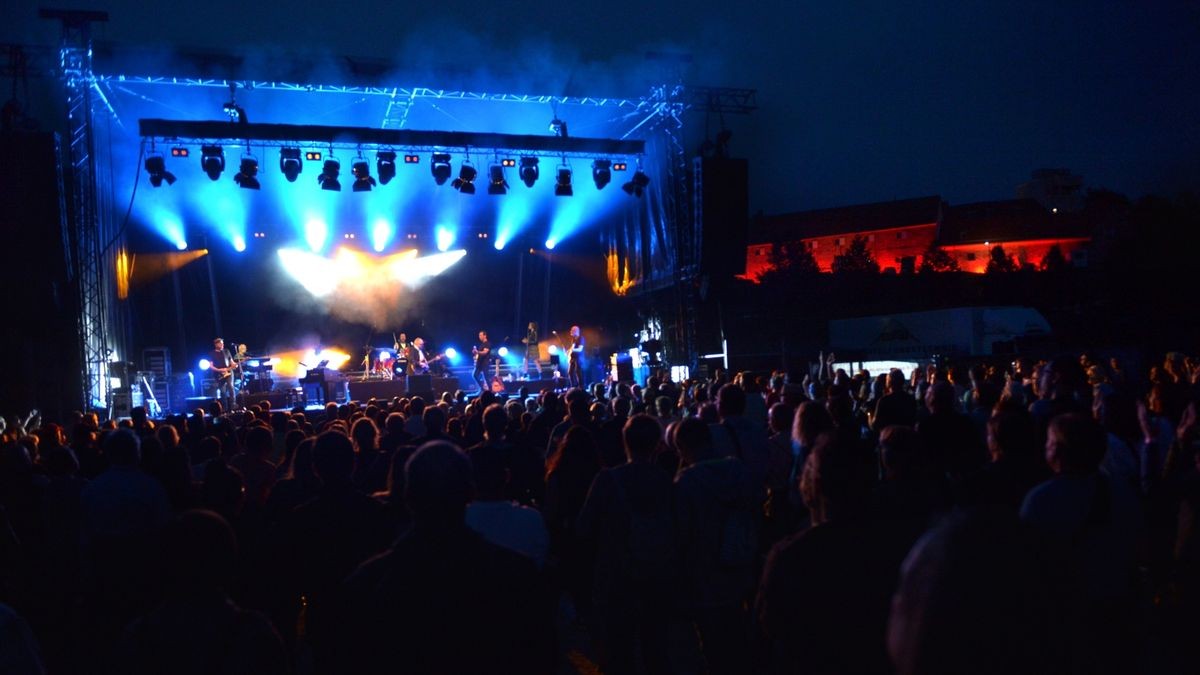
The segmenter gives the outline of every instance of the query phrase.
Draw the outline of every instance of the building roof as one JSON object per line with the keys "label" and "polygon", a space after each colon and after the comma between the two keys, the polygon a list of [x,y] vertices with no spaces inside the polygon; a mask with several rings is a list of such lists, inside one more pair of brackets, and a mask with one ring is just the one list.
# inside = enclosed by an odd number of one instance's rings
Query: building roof
{"label": "building roof", "polygon": [[1015,199],[950,206],[944,212],[938,239],[939,245],[951,245],[994,241],[999,242],[1059,238],[1087,237],[1086,228],[1077,215],[1068,213],[1054,213],[1032,199]]}
{"label": "building roof", "polygon": [[939,195],[917,198],[758,217],[750,224],[749,243],[781,242],[843,234],[850,234],[938,223],[942,202]]}

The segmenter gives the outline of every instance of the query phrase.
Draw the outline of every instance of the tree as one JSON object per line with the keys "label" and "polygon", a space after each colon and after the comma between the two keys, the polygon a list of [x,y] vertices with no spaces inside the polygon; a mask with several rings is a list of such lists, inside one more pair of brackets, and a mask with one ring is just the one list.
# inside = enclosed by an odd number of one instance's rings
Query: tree
{"label": "tree", "polygon": [[869,250],[866,237],[861,235],[853,238],[845,252],[834,257],[831,270],[835,273],[880,273],[880,266]]}
{"label": "tree", "polygon": [[1040,270],[1048,272],[1060,272],[1068,269],[1068,263],[1059,245],[1055,244],[1047,251],[1040,264]]}
{"label": "tree", "polygon": [[771,266],[769,270],[758,277],[762,283],[781,283],[787,286],[804,277],[819,274],[819,266],[809,247],[802,241],[772,244],[768,259]]}
{"label": "tree", "polygon": [[1006,253],[1002,245],[995,245],[990,252],[990,257],[986,269],[986,273],[1009,273],[1018,271],[1021,265],[1011,256]]}
{"label": "tree", "polygon": [[935,243],[931,242],[929,246],[923,254],[919,270],[921,273],[932,272],[956,272],[960,271],[959,265],[956,258]]}

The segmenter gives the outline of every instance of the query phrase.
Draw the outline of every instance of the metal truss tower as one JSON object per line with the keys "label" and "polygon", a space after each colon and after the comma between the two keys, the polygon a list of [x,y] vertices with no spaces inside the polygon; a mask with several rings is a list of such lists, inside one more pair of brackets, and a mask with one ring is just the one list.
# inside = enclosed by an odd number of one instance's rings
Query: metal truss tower
{"label": "metal truss tower", "polygon": [[69,196],[71,243],[68,268],[78,291],[78,327],[82,356],[83,409],[107,408],[109,403],[108,363],[113,360],[115,343],[112,338],[113,319],[111,301],[115,296],[112,274],[116,235],[113,231],[108,187],[111,177],[97,170],[95,157],[96,141],[95,117],[98,107],[109,110],[107,100],[95,84],[92,69],[91,23],[108,20],[103,12],[41,10],[41,18],[60,20],[62,28],[58,67],[65,87],[69,129]]}

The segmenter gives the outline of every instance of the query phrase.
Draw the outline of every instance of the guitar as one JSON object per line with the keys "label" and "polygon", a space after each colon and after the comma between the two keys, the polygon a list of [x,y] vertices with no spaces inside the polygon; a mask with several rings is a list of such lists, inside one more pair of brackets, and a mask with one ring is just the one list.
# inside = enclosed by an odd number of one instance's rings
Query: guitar
{"label": "guitar", "polygon": [[433,358],[427,358],[413,364],[413,374],[426,374],[430,371],[432,364],[436,363],[441,360],[446,359],[445,353],[434,356]]}

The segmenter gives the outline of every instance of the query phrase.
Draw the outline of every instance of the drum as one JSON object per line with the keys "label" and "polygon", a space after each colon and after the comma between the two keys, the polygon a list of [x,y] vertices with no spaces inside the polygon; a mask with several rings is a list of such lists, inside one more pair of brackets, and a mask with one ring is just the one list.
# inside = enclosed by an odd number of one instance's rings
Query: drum
{"label": "drum", "polygon": [[375,362],[374,371],[376,374],[391,378],[392,376],[395,359],[389,355],[387,358],[377,358]]}

